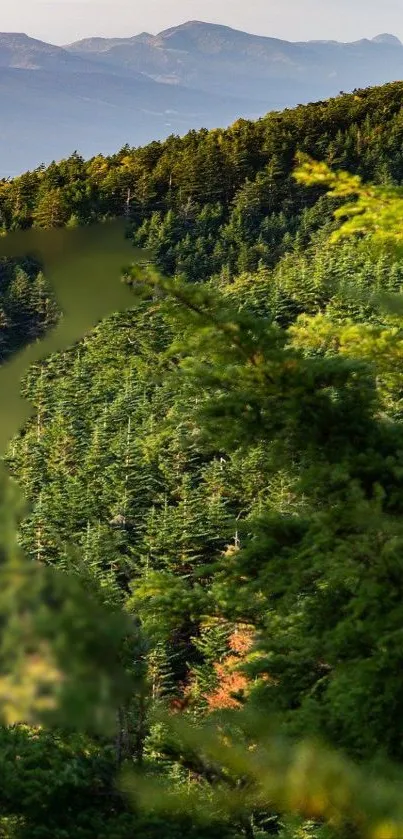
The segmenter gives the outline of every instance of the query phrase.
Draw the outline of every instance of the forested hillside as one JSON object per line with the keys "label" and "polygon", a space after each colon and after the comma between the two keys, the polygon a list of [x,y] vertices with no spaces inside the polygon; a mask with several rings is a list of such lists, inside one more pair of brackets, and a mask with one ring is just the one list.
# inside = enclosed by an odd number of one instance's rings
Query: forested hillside
{"label": "forested hillside", "polygon": [[[35,406],[35,417],[11,444],[5,462],[28,496],[31,508],[20,527],[20,541],[29,558],[90,580],[110,607],[128,613],[139,631],[126,654],[128,671],[141,671],[141,689],[120,709],[117,739],[16,725],[2,730],[1,830],[6,837],[91,839],[168,838],[324,839],[366,836],[395,839],[398,833],[366,833],[365,794],[358,819],[332,779],[327,804],[322,789],[305,804],[295,803],[296,819],[281,815],[277,806],[248,797],[239,767],[219,770],[173,739],[154,713],[162,707],[181,713],[193,724],[221,715],[233,737],[243,708],[273,721],[278,734],[319,740],[373,771],[381,765],[392,781],[401,778],[403,751],[401,514],[403,509],[402,336],[399,315],[385,307],[384,295],[402,291],[403,263],[396,249],[330,238],[339,224],[332,214],[343,198],[328,196],[319,181],[312,188],[293,176],[299,151],[389,190],[403,181],[403,83],[397,83],[263,117],[259,122],[239,121],[226,130],[200,131],[85,161],[77,155],[0,184],[0,212],[4,231],[32,226],[79,225],[126,213],[132,243],[153,249],[157,268],[173,281],[170,294],[151,282],[146,294],[133,274],[133,310],[107,318],[84,341],[29,372],[22,388]],[[57,312],[38,265],[32,260],[1,263],[0,352],[4,358],[53,323]],[[210,786],[217,781],[246,801],[243,811],[222,807],[211,822],[204,812],[184,814],[179,805],[160,814],[131,807],[114,782],[118,768],[127,764],[141,769],[179,793],[202,790],[208,803]],[[253,751],[256,732],[249,731],[245,740]]]}

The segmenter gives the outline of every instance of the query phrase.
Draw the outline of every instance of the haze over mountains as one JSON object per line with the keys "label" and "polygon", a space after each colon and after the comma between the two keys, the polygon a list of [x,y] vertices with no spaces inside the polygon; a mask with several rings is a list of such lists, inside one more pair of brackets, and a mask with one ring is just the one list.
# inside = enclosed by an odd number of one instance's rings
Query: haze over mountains
{"label": "haze over mountains", "polygon": [[76,149],[86,157],[98,152],[111,153],[127,143],[135,146],[174,134],[183,134],[192,128],[224,126],[241,117],[254,119],[270,111],[336,95],[340,92],[396,80],[403,78],[403,44],[392,35],[386,34],[352,43],[317,41],[295,43],[249,34],[219,25],[192,21],[156,34],[142,33],[129,38],[113,39],[91,38],[61,48],[20,34],[0,33],[0,175],[12,175],[69,154]]}

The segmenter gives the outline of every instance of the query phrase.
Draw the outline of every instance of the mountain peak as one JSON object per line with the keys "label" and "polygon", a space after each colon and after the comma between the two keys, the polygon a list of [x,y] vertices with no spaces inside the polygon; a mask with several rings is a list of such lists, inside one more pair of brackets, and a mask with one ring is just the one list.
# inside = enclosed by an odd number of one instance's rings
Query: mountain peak
{"label": "mountain peak", "polygon": [[205,21],[195,20],[189,20],[175,26],[170,27],[162,31],[167,32],[178,30],[183,30],[191,28],[211,28],[219,26],[218,24],[213,24]]}
{"label": "mountain peak", "polygon": [[158,33],[159,36],[164,36],[176,34],[184,34],[188,32],[211,34],[214,33],[238,33],[243,35],[247,35],[247,33],[242,32],[226,25],[197,20],[190,20],[180,24],[169,28]]}
{"label": "mountain peak", "polygon": [[392,34],[386,33],[382,33],[372,39],[372,41],[376,43],[380,43],[390,45],[402,46],[402,43],[398,37]]}

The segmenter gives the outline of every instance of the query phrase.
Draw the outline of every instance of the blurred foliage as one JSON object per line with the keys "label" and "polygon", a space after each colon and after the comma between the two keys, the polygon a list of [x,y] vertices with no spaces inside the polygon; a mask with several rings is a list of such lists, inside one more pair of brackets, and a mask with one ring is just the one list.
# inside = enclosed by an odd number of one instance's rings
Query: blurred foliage
{"label": "blurred foliage", "polygon": [[63,725],[101,731],[115,729],[114,709],[130,689],[120,653],[122,642],[131,632],[130,620],[121,613],[108,608],[87,589],[80,578],[26,559],[16,541],[17,521],[15,509],[21,506],[17,489],[2,473],[1,539],[0,596],[1,643],[0,648],[0,712],[3,723],[10,725],[23,722],[32,724]]}
{"label": "blurred foliage", "polygon": [[122,781],[123,787],[136,803],[140,803],[145,810],[192,814],[197,822],[212,824],[227,817],[242,824],[242,820],[273,808],[277,811],[300,815],[304,821],[318,826],[326,822],[333,835],[370,837],[374,839],[400,839],[403,833],[402,784],[387,777],[376,776],[349,763],[343,756],[312,741],[288,742],[273,731],[275,724],[260,714],[237,713],[232,716],[227,712],[226,716],[216,714],[199,727],[172,716],[165,720],[171,738],[172,748],[180,752],[182,761],[203,779],[188,790],[173,789],[168,779],[154,781],[128,772]]}

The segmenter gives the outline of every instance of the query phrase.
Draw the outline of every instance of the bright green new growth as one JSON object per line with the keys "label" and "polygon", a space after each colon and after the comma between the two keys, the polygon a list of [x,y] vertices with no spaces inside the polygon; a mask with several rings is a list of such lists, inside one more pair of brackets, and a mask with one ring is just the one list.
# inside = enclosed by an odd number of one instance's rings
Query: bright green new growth
{"label": "bright green new growth", "polygon": [[325,163],[312,160],[306,156],[298,155],[299,165],[295,173],[296,181],[305,186],[315,186],[326,187],[328,197],[342,200],[342,204],[334,212],[335,218],[343,223],[331,234],[330,241],[336,243],[345,238],[361,234],[370,236],[370,243],[378,246],[391,248],[400,256],[402,252],[403,240],[402,210],[403,204],[403,187],[389,187],[364,184],[361,177],[342,171],[334,171]]}

